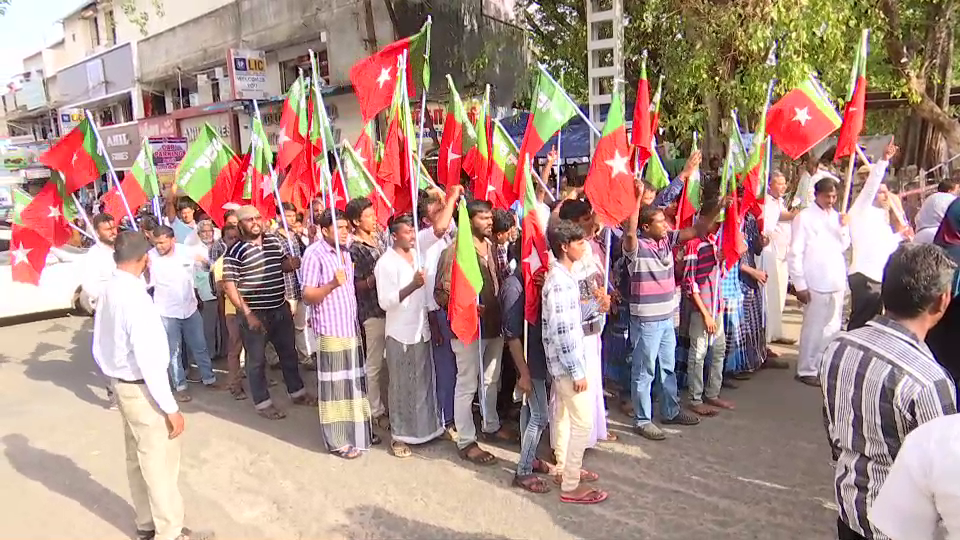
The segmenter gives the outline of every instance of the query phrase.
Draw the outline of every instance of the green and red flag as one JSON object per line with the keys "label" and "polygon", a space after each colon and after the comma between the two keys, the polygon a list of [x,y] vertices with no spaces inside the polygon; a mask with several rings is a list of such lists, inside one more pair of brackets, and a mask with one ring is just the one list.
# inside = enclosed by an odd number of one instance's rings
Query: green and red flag
{"label": "green and red flag", "polygon": [[661,103],[663,82],[663,76],[660,76],[658,82],[658,86],[651,103],[650,108],[650,117],[651,127],[650,132],[652,137],[656,138],[659,127],[660,107]]}
{"label": "green and red flag", "polygon": [[[374,177],[368,169],[369,161],[356,150],[348,144],[342,143],[340,162],[344,170],[344,182],[347,192],[344,198],[350,200],[357,198],[370,198],[377,216],[377,220],[382,226],[386,226],[392,210],[390,203],[382,189],[377,184]],[[339,184],[335,183],[335,192]]]}
{"label": "green and red flag", "polygon": [[743,217],[738,207],[739,203],[736,189],[730,181],[728,193],[732,200],[731,204],[726,210],[722,225],[721,246],[721,257],[725,271],[729,271],[738,264],[741,257],[746,251],[747,247],[743,231]]}
{"label": "green and red flag", "polygon": [[524,311],[526,321],[531,324],[538,324],[540,319],[540,310],[541,298],[540,289],[534,281],[534,276],[546,270],[549,260],[545,232],[538,216],[536,196],[532,181],[531,162],[529,155],[523,166],[524,185],[521,189],[522,195],[521,232],[521,258],[523,282],[526,293]]}
{"label": "green and red flag", "polygon": [[28,203],[19,214],[20,226],[31,229],[53,246],[61,246],[71,239],[72,232],[64,215],[63,201],[59,193],[59,189],[55,182],[48,182]]}
{"label": "green and red flag", "polygon": [[508,189],[512,192],[521,193],[522,186],[513,186],[517,176],[519,154],[514,142],[500,122],[494,122],[492,129],[493,134],[492,138],[491,151],[492,156],[489,174],[490,184],[496,188],[494,201],[497,207],[505,209],[509,208],[503,196],[504,189]]}
{"label": "green and red flag", "polygon": [[793,159],[797,159],[836,130],[841,124],[841,120],[819,83],[811,74],[805,81],[782,97],[777,103],[770,107],[767,117],[767,133],[772,136],[773,141],[782,151]]}
{"label": "green and red flag", "polygon": [[742,218],[748,211],[758,220],[762,219],[764,201],[765,197],[767,173],[766,168],[766,158],[767,152],[766,119],[774,85],[772,79],[768,86],[767,98],[761,112],[759,121],[754,133],[750,152],[744,167],[743,183],[744,193],[743,200],[739,209]]}
{"label": "green and red flag", "polygon": [[660,104],[662,92],[662,76],[658,84],[658,88],[650,105],[651,119],[651,126],[650,157],[644,172],[645,180],[651,184],[658,191],[664,189],[669,185],[670,181],[669,175],[656,149],[657,145],[657,140],[656,131],[658,127]]}
{"label": "green and red flag", "polygon": [[[538,81],[532,104],[533,110],[520,147],[519,156],[521,163],[528,155],[532,160],[547,141],[571,119],[579,113],[576,105],[559,84],[541,67]],[[516,178],[513,183],[504,185],[504,199],[508,205],[512,205],[521,195],[512,187],[522,185],[522,178]]]}
{"label": "green and red flag", "polygon": [[[701,177],[699,167],[689,176],[685,180],[678,203],[676,218],[676,229],[678,230],[692,226],[694,223],[695,218],[701,207],[702,187]],[[691,155],[698,150],[696,134],[695,133],[691,151]]]}
{"label": "green and red flag", "polygon": [[636,206],[634,194],[634,180],[630,165],[630,151],[625,129],[623,95],[619,88],[615,88],[602,135],[597,145],[584,186],[585,193],[598,217],[604,225],[615,227],[620,225],[632,212]]}
{"label": "green and red flag", "polygon": [[363,121],[368,122],[392,103],[395,85],[399,79],[400,60],[406,55],[407,59],[405,72],[409,95],[416,95],[418,91],[429,88],[430,80],[430,69],[429,62],[432,19],[428,17],[426,22],[418,33],[388,45],[376,53],[360,61],[351,68],[349,76],[359,103]]}
{"label": "green and red flag", "polygon": [[843,118],[843,122],[838,137],[837,145],[834,156],[834,161],[855,154],[859,136],[863,128],[865,116],[865,98],[867,85],[866,74],[866,67],[868,52],[868,42],[869,30],[863,30],[860,42],[857,49],[852,67],[848,93]]}
{"label": "green and red flag", "polygon": [[[125,175],[119,184],[119,189],[122,189],[131,213],[135,215],[141,206],[148,202],[147,197],[137,179],[134,175]],[[126,208],[127,208],[118,192],[118,186],[116,183],[101,199],[102,211],[114,217],[118,222],[128,215]]]}
{"label": "green and red flag", "polygon": [[477,135],[477,145],[465,156],[464,168],[470,176],[472,183],[474,197],[479,200],[493,201],[498,186],[491,184],[489,175],[490,163],[490,146],[491,138],[489,116],[489,108],[490,86],[487,84],[480,112],[477,116],[474,128]]}
{"label": "green and red flag", "polygon": [[459,340],[466,344],[472,343],[479,338],[479,324],[478,297],[483,287],[483,280],[471,229],[470,221],[465,202],[461,198],[458,214],[458,227],[451,278],[449,307],[448,312],[452,331]]}
{"label": "green and red flag", "polygon": [[446,118],[438,152],[438,182],[445,187],[459,185],[461,172],[467,151],[475,143],[476,135],[469,121],[466,111],[452,78],[448,73],[447,80],[451,95],[449,107]]}
{"label": "green and red flag", "polygon": [[209,124],[205,124],[197,138],[190,146],[186,155],[179,166],[176,179],[177,187],[198,204],[214,220],[218,227],[223,227],[224,205],[231,203],[240,162],[234,153]]}
{"label": "green and red flag", "polygon": [[637,154],[636,159],[638,167],[643,165],[652,156],[651,143],[653,135],[650,129],[652,125],[650,115],[651,111],[650,90],[647,72],[647,55],[645,50],[642,59],[640,80],[638,84],[636,101],[634,109],[631,139],[631,143],[636,149]]}
{"label": "green and red flag", "polygon": [[33,229],[14,224],[11,231],[12,235],[10,249],[11,257],[10,261],[12,278],[14,282],[39,285],[41,274],[45,266],[47,256],[52,246],[43,236]]}
{"label": "green and red flag", "polygon": [[411,192],[412,177],[416,172],[411,170],[411,164],[416,142],[409,100],[404,87],[405,74],[401,73],[400,82],[396,84],[387,135],[385,139],[384,152],[377,173],[377,180],[391,200],[395,213],[399,215],[412,211],[414,203]]}
{"label": "green and red flag", "polygon": [[159,180],[153,160],[153,153],[146,138],[142,140],[141,150],[133,165],[131,171],[132,175],[136,178],[148,200],[162,195],[159,184]]}
{"label": "green and red flag", "polygon": [[13,210],[13,216],[12,225],[22,225],[21,214],[25,208],[29,205],[33,198],[26,192],[18,188],[14,187],[12,190]]}
{"label": "green and red flag", "polygon": [[272,163],[273,157],[262,121],[259,116],[255,116],[252,123],[248,173],[251,190],[250,196],[251,204],[257,208],[265,219],[272,220],[277,216],[277,202],[274,194],[276,178],[273,172]]}
{"label": "green and red flag", "polygon": [[40,162],[53,169],[60,171],[66,177],[65,192],[71,193],[89,184],[108,171],[106,160],[97,143],[95,128],[86,116],[77,126],[39,158]]}
{"label": "green and red flag", "polygon": [[308,133],[307,90],[306,83],[302,77],[298,76],[288,91],[284,104],[278,129],[278,150],[277,165],[279,169],[284,170],[291,165],[296,157],[304,150]]}
{"label": "green and red flag", "polygon": [[57,185],[59,195],[63,205],[63,212],[66,220],[71,221],[75,218],[80,215],[79,211],[71,192],[67,191],[67,186],[60,172],[56,170],[52,170],[50,179]]}

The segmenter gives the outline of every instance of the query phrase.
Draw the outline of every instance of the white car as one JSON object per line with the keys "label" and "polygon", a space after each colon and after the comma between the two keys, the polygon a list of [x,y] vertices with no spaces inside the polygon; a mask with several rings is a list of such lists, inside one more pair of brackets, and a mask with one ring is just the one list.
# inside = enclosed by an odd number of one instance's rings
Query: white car
{"label": "white car", "polygon": [[64,246],[59,248],[52,248],[47,258],[46,266],[42,272],[39,285],[13,282],[11,264],[11,251],[0,252],[0,324],[12,318],[62,312],[73,310],[78,303],[82,271],[81,266],[83,257],[87,249]]}

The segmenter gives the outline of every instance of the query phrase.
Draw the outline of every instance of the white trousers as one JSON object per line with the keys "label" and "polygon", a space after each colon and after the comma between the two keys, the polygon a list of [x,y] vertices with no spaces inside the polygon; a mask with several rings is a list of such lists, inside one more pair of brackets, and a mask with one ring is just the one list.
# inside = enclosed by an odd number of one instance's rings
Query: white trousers
{"label": "white trousers", "polygon": [[779,259],[772,248],[768,247],[764,249],[761,255],[762,266],[768,277],[765,287],[766,304],[764,307],[767,313],[766,324],[766,339],[767,343],[786,337],[783,330],[783,315],[787,295],[788,283],[788,272],[786,259]]}
{"label": "white trousers", "polygon": [[804,308],[802,325],[799,344],[799,355],[797,369],[797,376],[818,376],[822,353],[828,343],[841,330],[845,291],[825,293],[810,291],[810,301]]}

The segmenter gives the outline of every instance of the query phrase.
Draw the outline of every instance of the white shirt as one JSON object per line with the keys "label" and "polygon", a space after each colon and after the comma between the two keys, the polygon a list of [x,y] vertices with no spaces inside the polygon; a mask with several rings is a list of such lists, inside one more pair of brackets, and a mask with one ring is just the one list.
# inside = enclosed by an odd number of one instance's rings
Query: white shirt
{"label": "white shirt", "polygon": [[845,290],[847,270],[844,253],[850,246],[849,228],[840,226],[838,213],[832,208],[823,211],[816,203],[799,212],[792,222],[792,238],[788,258],[789,275],[797,290],[810,290],[821,293],[831,293]]}
{"label": "white shirt", "polygon": [[780,221],[781,214],[787,211],[786,205],[782,197],[778,199],[768,194],[765,197],[765,201],[763,209],[764,229],[762,232],[770,238],[770,243],[763,249],[769,252],[773,252],[778,260],[785,260],[789,248],[791,237],[791,225],[790,221]]}
{"label": "white shirt", "polygon": [[131,381],[144,379],[151,396],[162,411],[169,414],[179,410],[171,390],[167,373],[170,357],[166,333],[158,310],[143,286],[142,278],[123,271],[115,271],[104,289],[99,306],[95,314],[92,350],[94,357],[103,373],[108,377]]}
{"label": "white shirt", "polygon": [[150,285],[154,286],[154,300],[159,310],[161,316],[169,318],[187,319],[197,311],[197,300],[194,292],[195,250],[180,244],[175,244],[171,252],[164,256],[160,255],[154,247],[148,254],[150,261]]}
{"label": "white shirt", "polygon": [[960,539],[960,452],[960,415],[948,415],[922,424],[907,436],[879,493],[869,511],[869,519],[874,526],[893,540],[915,540]]}
{"label": "white shirt", "polygon": [[915,243],[928,244],[932,243],[938,229],[948,208],[957,197],[949,193],[934,193],[925,200],[915,217],[915,225],[916,233],[913,240]]}
{"label": "white shirt", "polygon": [[113,247],[98,242],[89,248],[87,252],[83,257],[82,269],[81,288],[90,298],[91,305],[95,307],[99,296],[112,276],[116,266]]}
{"label": "white shirt", "polygon": [[891,254],[896,250],[903,238],[900,234],[893,232],[887,218],[887,211],[873,205],[888,166],[889,161],[881,160],[872,165],[871,171],[862,188],[852,204],[849,211],[851,240],[853,248],[852,262],[849,270],[850,274],[860,273],[874,281],[882,282],[883,270]]}
{"label": "white shirt", "polygon": [[[457,229],[455,224],[451,224],[449,230],[442,238],[436,239],[435,233],[432,229],[426,230],[435,240],[425,239],[432,244],[427,248],[423,248],[424,237],[421,237],[421,248],[424,252],[423,260],[425,275],[425,288],[427,292],[427,305],[428,311],[436,311],[440,309],[434,297],[433,292],[435,288],[439,259],[442,253],[448,246],[452,244],[455,237]],[[423,234],[424,230],[419,232]]]}
{"label": "white shirt", "polygon": [[[428,290],[425,286],[419,288],[401,301],[400,291],[412,282],[415,271],[414,265],[390,247],[378,261],[374,269],[379,304],[386,313],[385,328],[385,336],[390,337],[403,344],[412,345],[428,341],[431,336],[427,318],[427,300],[432,294],[432,289]],[[431,229],[430,234],[436,239]],[[434,241],[431,246],[438,242]]]}

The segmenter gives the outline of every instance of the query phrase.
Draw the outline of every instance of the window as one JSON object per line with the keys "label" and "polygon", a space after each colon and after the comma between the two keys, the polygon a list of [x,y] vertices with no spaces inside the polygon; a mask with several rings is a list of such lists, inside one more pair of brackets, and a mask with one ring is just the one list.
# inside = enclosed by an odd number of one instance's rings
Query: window
{"label": "window", "polygon": [[601,21],[592,23],[592,28],[593,40],[613,39],[614,35],[613,21],[609,20]]}
{"label": "window", "polygon": [[219,79],[211,79],[210,82],[211,90],[212,102],[216,103],[221,101],[220,88],[220,83]]}
{"label": "window", "polygon": [[159,116],[167,114],[165,97],[163,93],[157,92],[148,92],[144,91],[144,113],[145,117],[150,117]]}
{"label": "window", "polygon": [[[299,75],[301,69],[306,77],[310,77],[311,69],[308,53],[293,59],[280,62],[281,79],[282,93],[286,94],[290,87]],[[317,59],[317,68],[320,76],[325,82],[329,82],[329,67],[328,54],[326,50],[316,51]]]}
{"label": "window", "polygon": [[111,46],[117,44],[116,21],[114,15],[114,11],[111,9],[105,12],[105,22],[108,42],[107,44]]}
{"label": "window", "polygon": [[91,26],[92,46],[96,47],[101,45],[101,38],[99,24],[99,17],[95,16],[90,20]]}
{"label": "window", "polygon": [[172,89],[172,102],[174,111],[190,107],[190,95],[191,89],[183,87],[177,88],[176,87]]}

